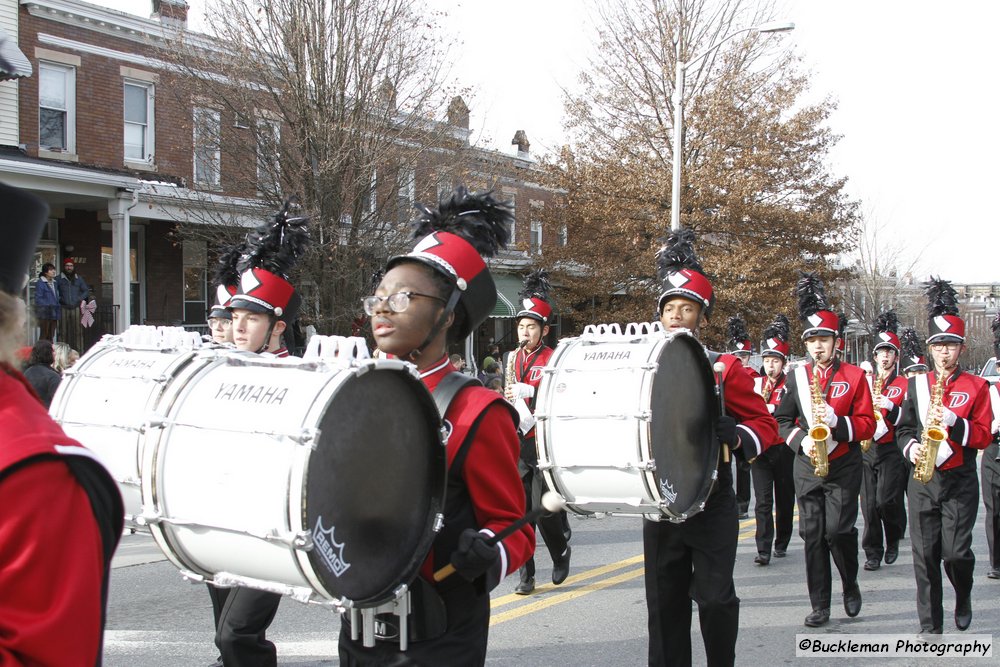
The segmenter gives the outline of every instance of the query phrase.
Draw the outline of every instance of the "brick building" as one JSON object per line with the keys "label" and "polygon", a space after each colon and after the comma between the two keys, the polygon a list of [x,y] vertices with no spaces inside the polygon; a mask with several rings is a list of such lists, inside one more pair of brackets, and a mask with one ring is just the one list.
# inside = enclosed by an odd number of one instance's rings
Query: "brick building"
{"label": "brick building", "polygon": [[[105,331],[120,331],[130,323],[203,325],[210,292],[205,278],[213,247],[177,236],[178,225],[206,224],[221,212],[241,224],[254,224],[263,204],[255,191],[240,190],[217,143],[199,138],[199,127],[211,126],[221,145],[244,128],[242,119],[202,105],[186,93],[179,73],[164,56],[163,47],[182,30],[186,42],[208,50],[217,48],[208,37],[187,30],[185,0],[152,0],[148,19],[74,0],[0,0],[0,27],[12,36],[32,67],[31,75],[0,83],[0,180],[34,192],[50,203],[51,220],[36,253],[36,274],[42,263],[74,258],[78,271],[96,291]],[[547,244],[567,242],[563,231],[543,229],[535,213],[554,201],[554,193],[541,186],[525,133],[518,131],[511,155],[469,147],[469,116],[463,100],[455,98],[443,123],[451,125],[451,135],[463,142],[469,188],[493,187],[515,202],[517,219],[513,249],[495,261],[499,296],[495,319],[480,330],[478,344],[509,337],[509,323],[502,319],[516,311],[520,276]],[[425,197],[451,185],[437,182],[435,169],[415,169],[405,178],[393,180],[397,202]]]}

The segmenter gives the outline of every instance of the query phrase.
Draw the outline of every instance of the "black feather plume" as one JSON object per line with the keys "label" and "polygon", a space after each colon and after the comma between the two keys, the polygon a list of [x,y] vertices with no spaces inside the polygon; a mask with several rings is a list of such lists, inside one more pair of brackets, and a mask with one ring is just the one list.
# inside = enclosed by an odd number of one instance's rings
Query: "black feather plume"
{"label": "black feather plume", "polygon": [[821,310],[828,310],[823,283],[815,273],[809,272],[800,272],[800,277],[796,287],[799,315],[803,320]]}
{"label": "black feather plume", "polygon": [[500,248],[505,248],[510,236],[510,229],[514,219],[510,203],[497,200],[491,192],[469,192],[460,185],[447,197],[441,199],[435,211],[423,205],[416,205],[421,215],[411,223],[414,239],[418,239],[437,231],[449,232],[467,240],[483,257],[493,257]]}
{"label": "black feather plume", "polygon": [[731,341],[740,342],[746,341],[750,338],[749,333],[746,328],[746,324],[742,318],[738,316],[731,316],[727,322],[727,333]]}
{"label": "black feather plume", "polygon": [[538,269],[528,274],[525,278],[523,289],[520,293],[521,298],[537,298],[548,302],[550,288],[550,284],[547,271],[543,269]]}
{"label": "black feather plume", "polygon": [[670,234],[663,242],[656,256],[657,262],[658,278],[662,281],[672,274],[682,269],[691,269],[703,274],[704,272],[695,252],[693,245],[696,235],[689,229],[681,229]]}
{"label": "black feather plume", "polygon": [[838,336],[843,338],[847,326],[849,322],[849,320],[845,313],[838,313]]}
{"label": "black feather plume", "polygon": [[928,282],[924,283],[925,293],[928,299],[928,312],[930,317],[945,315],[959,316],[958,294],[948,281],[932,277]]}
{"label": "black feather plume", "polygon": [[925,351],[923,346],[918,338],[915,330],[911,327],[907,327],[902,330],[900,334],[901,351],[903,356],[909,358],[917,358],[925,355]]}
{"label": "black feather plume", "polygon": [[291,269],[306,250],[309,240],[307,225],[310,218],[298,215],[300,208],[297,199],[291,197],[274,217],[253,230],[248,236],[247,245],[238,267],[241,273],[251,268],[262,268],[287,280]]}
{"label": "black feather plume", "polygon": [[787,317],[783,314],[777,314],[771,324],[764,330],[763,335],[764,340],[768,340],[774,338],[787,342],[790,335],[790,323]]}
{"label": "black feather plume", "polygon": [[230,287],[239,285],[240,274],[238,266],[244,251],[245,243],[245,239],[244,242],[232,245],[223,251],[220,255],[217,262],[212,284]]}
{"label": "black feather plume", "polygon": [[888,332],[897,333],[899,323],[898,318],[893,309],[879,314],[875,323],[875,329],[877,333]]}
{"label": "black feather plume", "polygon": [[372,274],[370,278],[370,293],[374,294],[375,291],[381,282],[383,277],[384,273],[381,269],[376,269]]}

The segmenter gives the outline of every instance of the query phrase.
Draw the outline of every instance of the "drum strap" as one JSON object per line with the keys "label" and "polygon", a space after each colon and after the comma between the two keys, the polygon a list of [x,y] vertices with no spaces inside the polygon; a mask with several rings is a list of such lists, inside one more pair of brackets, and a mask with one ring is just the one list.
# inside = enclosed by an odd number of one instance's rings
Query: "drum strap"
{"label": "drum strap", "polygon": [[482,387],[482,383],[477,379],[456,371],[450,373],[441,380],[436,387],[433,393],[434,399],[443,420],[451,403],[461,390],[468,386],[477,385]]}

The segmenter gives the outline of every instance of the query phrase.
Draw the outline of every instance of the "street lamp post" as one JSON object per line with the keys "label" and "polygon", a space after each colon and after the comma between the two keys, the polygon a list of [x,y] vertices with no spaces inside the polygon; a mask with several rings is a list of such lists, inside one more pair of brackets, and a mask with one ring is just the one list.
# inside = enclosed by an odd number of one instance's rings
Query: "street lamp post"
{"label": "street lamp post", "polygon": [[698,55],[684,63],[680,59],[680,41],[678,39],[673,100],[674,112],[674,145],[672,179],[671,230],[675,231],[680,229],[680,199],[681,167],[683,152],[683,97],[686,69],[701,60],[730,40],[741,34],[749,32],[766,33],[788,32],[794,29],[794,22],[772,22],[739,30],[727,36]]}

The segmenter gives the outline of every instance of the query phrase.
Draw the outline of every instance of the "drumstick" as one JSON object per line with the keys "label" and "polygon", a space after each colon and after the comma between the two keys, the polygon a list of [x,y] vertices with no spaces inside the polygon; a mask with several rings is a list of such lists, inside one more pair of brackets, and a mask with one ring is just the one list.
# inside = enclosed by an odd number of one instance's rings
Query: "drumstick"
{"label": "drumstick", "polygon": [[[564,499],[557,493],[553,491],[548,491],[541,497],[541,506],[534,508],[499,532],[485,541],[490,546],[495,545],[508,537],[528,523],[534,522],[540,515],[546,512],[554,513],[565,508],[566,504]],[[455,567],[449,563],[435,572],[433,576],[435,582],[440,582],[455,572]]]}
{"label": "drumstick", "polygon": [[[726,414],[725,408],[724,393],[723,374],[725,370],[725,363],[718,361],[712,366],[717,376],[717,383],[720,406],[722,417]],[[730,451],[727,443],[723,443],[722,452],[723,462],[727,464],[730,463]]]}

